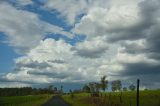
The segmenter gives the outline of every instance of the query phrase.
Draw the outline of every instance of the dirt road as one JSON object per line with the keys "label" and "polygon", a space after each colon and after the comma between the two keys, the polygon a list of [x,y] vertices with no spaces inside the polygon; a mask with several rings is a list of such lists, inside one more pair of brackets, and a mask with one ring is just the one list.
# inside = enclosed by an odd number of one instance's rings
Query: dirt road
{"label": "dirt road", "polygon": [[69,104],[65,102],[62,98],[58,96],[54,96],[53,98],[49,100],[46,104],[42,105],[43,106],[71,106]]}

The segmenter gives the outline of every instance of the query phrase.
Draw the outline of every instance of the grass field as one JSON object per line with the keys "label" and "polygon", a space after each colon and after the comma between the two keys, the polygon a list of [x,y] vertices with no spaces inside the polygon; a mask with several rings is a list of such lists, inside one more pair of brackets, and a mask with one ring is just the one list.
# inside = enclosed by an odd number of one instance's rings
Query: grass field
{"label": "grass field", "polygon": [[[69,103],[74,106],[136,106],[136,92],[121,92],[123,93],[117,92],[112,93],[114,92],[110,93],[103,93],[102,96],[98,97],[91,97],[90,94],[84,93],[74,94],[74,98],[70,98],[72,97],[69,95],[67,95],[63,96],[63,99],[67,101]],[[150,90],[146,91],[141,91],[140,94],[140,106],[160,106],[160,90]]]}
{"label": "grass field", "polygon": [[40,106],[49,100],[52,96],[53,95],[37,95],[31,96],[33,95],[29,96],[18,96],[4,97],[0,97],[0,106]]}

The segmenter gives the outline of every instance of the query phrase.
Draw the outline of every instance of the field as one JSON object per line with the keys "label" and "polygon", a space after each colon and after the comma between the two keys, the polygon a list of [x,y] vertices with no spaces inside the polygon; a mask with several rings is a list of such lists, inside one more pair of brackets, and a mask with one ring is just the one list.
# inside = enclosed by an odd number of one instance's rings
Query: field
{"label": "field", "polygon": [[[132,91],[134,92],[127,91],[129,92],[118,92],[100,93],[102,94],[98,97],[90,97],[92,96],[88,93],[76,93],[72,95],[71,94],[65,95],[62,96],[63,99],[73,106],[136,106],[136,92]],[[4,97],[0,97],[0,106],[40,106],[49,100],[53,95],[32,95],[28,96],[16,96]],[[148,90],[146,91],[140,91],[140,106],[160,106],[160,90]]]}
{"label": "field", "polygon": [[31,95],[29,96],[18,96],[4,97],[0,97],[0,106],[40,106],[49,100],[52,96],[53,95],[33,95],[35,96]]}
{"label": "field", "polygon": [[[86,93],[78,93],[73,95],[75,96],[67,95],[63,96],[63,99],[67,101],[69,103],[74,106],[136,106],[136,92],[113,92],[115,93],[111,92],[113,93],[104,93],[99,97],[91,97],[90,94]],[[140,91],[140,106],[160,106],[160,90],[148,90],[146,91]]]}

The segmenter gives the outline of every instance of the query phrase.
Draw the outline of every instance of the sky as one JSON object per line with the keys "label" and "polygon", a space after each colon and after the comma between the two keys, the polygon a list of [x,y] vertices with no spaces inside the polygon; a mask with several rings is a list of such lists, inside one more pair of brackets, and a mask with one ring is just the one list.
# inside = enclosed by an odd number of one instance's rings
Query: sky
{"label": "sky", "polygon": [[95,81],[99,81],[102,76],[106,75],[108,81],[119,80],[123,81],[125,86],[136,82],[136,79],[140,79],[141,83],[141,88],[146,88],[155,89],[160,88],[160,0],[0,0],[0,87],[16,87],[33,86],[31,87],[53,84],[63,84],[69,87],[78,87],[82,84]]}

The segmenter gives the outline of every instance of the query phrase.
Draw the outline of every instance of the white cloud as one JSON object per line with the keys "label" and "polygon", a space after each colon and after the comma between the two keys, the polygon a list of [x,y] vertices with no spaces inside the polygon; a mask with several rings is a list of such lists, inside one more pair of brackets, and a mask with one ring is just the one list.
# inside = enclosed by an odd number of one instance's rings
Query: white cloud
{"label": "white cloud", "polygon": [[[81,77],[81,76],[79,72],[72,70],[72,65],[74,64],[70,64],[70,61],[72,61],[73,55],[72,51],[70,51],[71,47],[72,46],[68,44],[61,40],[57,41],[56,41],[52,39],[47,39],[45,40],[40,42],[40,45],[30,50],[30,51],[26,56],[22,57],[19,58],[14,61],[16,61],[16,65],[17,71],[15,72],[8,73],[4,78],[10,81],[18,81],[34,83],[47,83],[56,82],[60,80],[65,81],[75,81],[82,80],[78,78]],[[60,60],[65,62],[63,63],[57,63],[56,60]],[[39,66],[43,66],[44,67],[39,67]]]}
{"label": "white cloud", "polygon": [[70,44],[64,43],[66,42],[62,40],[56,41],[52,39],[47,39],[45,40],[40,42],[40,45],[30,51],[28,54],[33,60],[37,60],[39,62],[53,60],[64,60],[66,58],[70,58],[70,55],[71,57],[73,53],[70,50],[72,46]]}
{"label": "white cloud", "polygon": [[134,54],[122,53],[118,52],[117,57],[117,61],[121,63],[139,63],[144,62],[152,64],[156,64],[160,62],[153,59],[149,59],[146,55],[147,54]]}
{"label": "white cloud", "polygon": [[[64,18],[66,19],[68,24],[74,25],[77,21],[78,16],[82,14],[83,15],[86,17],[87,15],[87,17],[93,14],[96,19],[97,22],[97,18],[99,18],[106,21],[110,22],[110,21],[114,20],[114,21],[117,26],[117,22],[116,24],[115,20],[119,22],[118,23],[121,21],[124,24],[122,20],[127,20],[127,22],[135,21],[138,17],[137,16],[137,2],[140,0],[134,0],[136,1],[130,0],[126,1],[122,0],[107,0],[109,1],[103,0],[82,0],[78,1],[72,0],[64,0],[66,1],[60,0],[49,0],[45,3],[45,7],[49,9],[50,10],[54,11],[58,11],[62,17],[66,17]],[[127,11],[124,10],[128,9],[127,10]],[[106,19],[107,16],[107,21]],[[125,24],[124,26],[126,26]]]}
{"label": "white cloud", "polygon": [[3,88],[7,88],[5,87],[9,88],[18,87],[20,88],[21,87],[28,87],[32,85],[24,83],[18,82],[0,82],[0,87]]}
{"label": "white cloud", "polygon": [[62,0],[49,0],[45,3],[45,7],[52,11],[58,11],[63,18],[66,19],[67,24],[72,25],[74,25],[77,21],[78,23],[78,19],[79,17],[77,16],[87,14],[89,10],[95,7],[105,7],[109,5],[107,4],[111,1],[101,0],[64,0],[66,1]]}
{"label": "white cloud", "polygon": [[[4,78],[7,80],[12,81],[18,81],[36,83],[52,83],[57,82],[60,80],[63,82],[80,82],[97,81],[102,75],[106,73],[107,75],[106,69],[100,68],[99,67],[103,64],[103,60],[106,60],[102,57],[93,59],[89,58],[85,58],[75,54],[76,50],[72,50],[73,46],[69,44],[68,44],[62,40],[55,41],[54,39],[47,39],[45,40],[40,42],[40,44],[36,47],[32,49],[28,52],[26,56],[20,57],[15,60],[16,65],[16,69],[15,72],[8,73]],[[98,46],[102,46],[102,44],[97,42],[95,45],[97,45],[97,49],[99,49]],[[117,65],[112,67],[116,69]],[[113,71],[109,71],[110,74]],[[106,46],[107,45],[103,46],[106,47]]]}
{"label": "white cloud", "polygon": [[105,53],[108,48],[108,46],[106,42],[103,38],[95,37],[97,38],[95,38],[91,40],[87,40],[83,42],[79,43],[77,43],[77,44],[74,49],[75,49],[77,55],[79,55],[86,58],[94,58],[101,57],[103,53]]}
{"label": "white cloud", "polygon": [[63,28],[44,22],[39,19],[37,14],[30,12],[22,10],[19,10],[12,6],[7,3],[3,2],[0,5],[0,16],[1,14],[0,21],[0,31],[5,33],[7,35],[8,39],[8,41],[7,41],[10,45],[21,49],[22,47],[23,51],[30,49],[32,47],[33,47],[40,43],[38,42],[44,38],[46,33],[48,32],[56,34],[66,34],[64,35],[68,36],[72,35],[67,32],[63,31]]}
{"label": "white cloud", "polygon": [[[138,6],[138,2],[124,3],[120,3],[117,1],[112,1],[110,7],[97,7],[99,6],[90,9],[86,15],[82,17],[80,23],[76,23],[75,27],[73,30],[73,32],[80,34],[84,34],[88,36],[86,37],[101,36],[108,36],[106,37],[114,36],[118,36],[121,35],[117,33],[120,33],[125,32],[124,36],[125,34],[126,36],[127,31],[132,27],[138,26],[141,21],[142,20],[140,14],[139,15],[140,10]],[[129,32],[128,34],[130,34]],[[116,4],[113,4],[114,3]]]}

